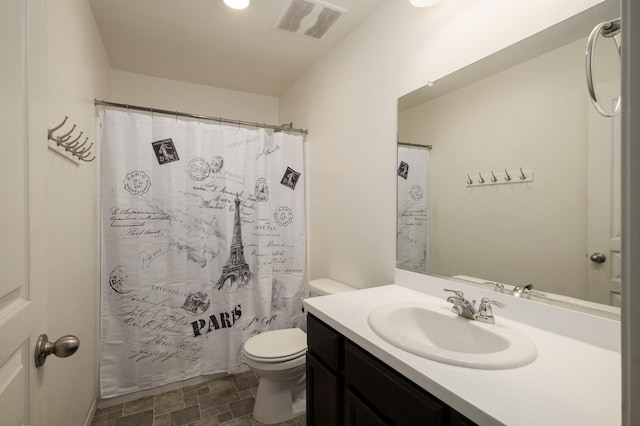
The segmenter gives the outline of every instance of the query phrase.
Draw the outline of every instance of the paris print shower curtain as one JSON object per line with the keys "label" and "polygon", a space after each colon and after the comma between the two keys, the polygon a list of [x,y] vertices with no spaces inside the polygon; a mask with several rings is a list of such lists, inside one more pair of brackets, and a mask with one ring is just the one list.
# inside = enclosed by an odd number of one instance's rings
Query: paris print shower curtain
{"label": "paris print shower curtain", "polygon": [[242,343],[251,336],[267,330],[297,326],[300,322],[305,279],[305,235],[303,145],[302,136],[262,129],[208,123],[106,109],[100,113],[102,156],[101,176],[102,236],[101,259],[101,328],[100,379],[101,397],[107,398],[205,374],[236,371],[243,362]]}
{"label": "paris print shower curtain", "polygon": [[415,147],[398,145],[397,212],[397,264],[399,268],[422,272],[428,272],[430,268],[430,197],[428,186],[428,181],[430,162],[430,151],[425,147]]}

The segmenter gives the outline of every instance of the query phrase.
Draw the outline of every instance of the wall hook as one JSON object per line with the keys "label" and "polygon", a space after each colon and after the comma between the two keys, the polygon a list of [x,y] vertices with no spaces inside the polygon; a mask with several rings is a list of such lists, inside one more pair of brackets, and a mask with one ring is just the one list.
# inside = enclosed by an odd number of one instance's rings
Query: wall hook
{"label": "wall hook", "polygon": [[50,129],[48,129],[48,139],[52,140],[53,134],[56,130],[60,129],[66,122],[68,118],[69,117],[65,116],[62,122],[58,125]]}
{"label": "wall hook", "polygon": [[[481,172],[473,173],[473,179],[471,178],[471,174],[467,173],[466,184],[469,187],[483,186],[484,187],[496,185],[511,185],[521,183],[526,183],[533,182],[534,172],[533,170],[513,167],[515,168],[508,170],[504,168],[504,176],[501,171],[497,172],[493,170],[486,170]],[[517,175],[519,179],[515,179]]]}
{"label": "wall hook", "polygon": [[[48,140],[55,142],[56,146],[55,148],[50,145],[49,146],[52,150],[64,156],[68,159],[78,158],[73,160],[77,163],[79,159],[80,161],[90,162],[94,160],[95,156],[89,159],[90,154],[90,150],[93,146],[92,142],[86,149],[85,146],[89,140],[87,136],[83,142],[80,141],[83,135],[82,131],[75,139],[71,140],[71,134],[76,130],[76,124],[73,125],[70,131],[59,136],[55,136],[54,133],[61,128],[67,121],[69,117],[65,116],[62,122],[58,125],[48,130]],[[64,149],[64,153],[60,150],[56,148],[62,148]]]}

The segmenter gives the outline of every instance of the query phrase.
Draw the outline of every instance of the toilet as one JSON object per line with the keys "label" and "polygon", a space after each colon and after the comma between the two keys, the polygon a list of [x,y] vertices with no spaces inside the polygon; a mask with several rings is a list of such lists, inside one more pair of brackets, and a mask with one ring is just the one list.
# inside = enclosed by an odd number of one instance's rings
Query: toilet
{"label": "toilet", "polygon": [[[248,339],[244,344],[244,352],[247,364],[254,372],[259,379],[253,414],[256,420],[265,424],[272,424],[284,422],[304,414],[306,409],[306,385],[305,381],[307,344],[305,332],[298,328],[291,328],[264,332]],[[311,280],[309,284],[310,297],[332,294],[356,290],[354,288],[330,279]]]}

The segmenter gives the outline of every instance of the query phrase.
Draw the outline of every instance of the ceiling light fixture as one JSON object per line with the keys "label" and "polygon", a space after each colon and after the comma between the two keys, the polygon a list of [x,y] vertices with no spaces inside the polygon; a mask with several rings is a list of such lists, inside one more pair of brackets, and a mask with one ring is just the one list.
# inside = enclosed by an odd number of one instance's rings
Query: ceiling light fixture
{"label": "ceiling light fixture", "polygon": [[250,0],[224,0],[224,3],[229,7],[235,9],[243,9],[247,8],[250,4]]}
{"label": "ceiling light fixture", "polygon": [[410,0],[410,2],[413,6],[418,7],[427,7],[432,6],[438,3],[441,0]]}

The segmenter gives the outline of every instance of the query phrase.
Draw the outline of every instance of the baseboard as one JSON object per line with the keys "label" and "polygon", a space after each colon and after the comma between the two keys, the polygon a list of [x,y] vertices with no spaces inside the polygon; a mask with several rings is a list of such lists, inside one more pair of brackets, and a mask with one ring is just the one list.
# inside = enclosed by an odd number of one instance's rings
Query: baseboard
{"label": "baseboard", "polygon": [[97,400],[98,399],[94,398],[88,411],[83,426],[90,426],[94,418],[97,407]]}

